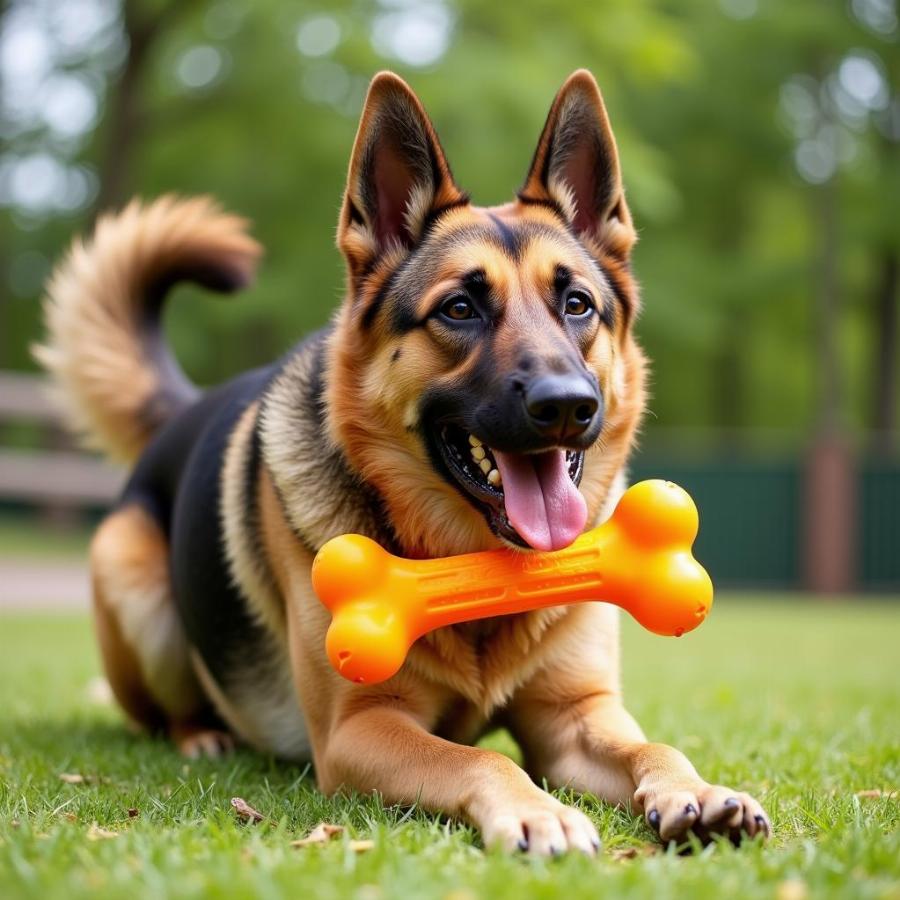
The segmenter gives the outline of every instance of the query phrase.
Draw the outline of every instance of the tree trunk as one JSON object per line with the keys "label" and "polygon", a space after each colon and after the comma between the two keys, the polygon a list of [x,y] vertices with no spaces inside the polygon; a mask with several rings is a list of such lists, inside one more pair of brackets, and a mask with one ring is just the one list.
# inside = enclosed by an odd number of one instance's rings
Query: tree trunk
{"label": "tree trunk", "polygon": [[746,402],[745,379],[746,330],[738,310],[732,310],[726,317],[719,335],[713,358],[714,377],[712,386],[715,419],[718,429],[718,443],[722,452],[729,453],[741,447],[742,436],[739,431],[745,420],[744,416]]}
{"label": "tree trunk", "polygon": [[844,432],[842,411],[843,385],[838,343],[840,317],[838,188],[835,176],[817,190],[819,202],[816,215],[820,241],[820,253],[816,265],[818,277],[816,310],[817,330],[814,359],[817,377],[814,438],[806,464],[804,490],[804,583],[807,588],[818,593],[834,594],[847,591],[853,587],[856,575],[857,481],[853,454]]}
{"label": "tree trunk", "polygon": [[[9,267],[8,250],[5,242],[0,242],[0,336],[4,336],[0,340],[0,368],[8,368],[11,354],[10,343],[13,339],[12,330],[10,326],[10,312],[11,294],[9,282]],[[0,0],[0,33],[3,32],[8,4],[7,0]],[[2,89],[2,82],[0,82],[0,89]]]}
{"label": "tree trunk", "polygon": [[838,189],[836,177],[832,177],[818,189],[819,206],[820,256],[816,266],[819,274],[817,295],[816,324],[817,328],[815,358],[817,385],[815,416],[816,433],[820,436],[834,436],[841,428],[842,384],[837,337],[839,327],[840,311],[838,258],[839,254],[838,217]]}
{"label": "tree trunk", "polygon": [[176,19],[197,5],[197,0],[171,0],[150,20],[142,19],[138,10],[142,4],[137,0],[126,0],[123,4],[124,29],[129,48],[125,64],[108,105],[102,160],[99,173],[100,183],[92,218],[105,209],[121,205],[130,191],[131,175],[135,148],[143,134],[146,117],[143,105],[142,83],[152,53],[161,38]]}
{"label": "tree trunk", "polygon": [[875,298],[874,342],[877,349],[873,357],[872,390],[874,400],[873,419],[873,450],[884,455],[890,454],[896,449],[897,411],[897,375],[898,327],[900,323],[900,262],[896,248],[890,248],[884,252],[880,260],[877,290]]}
{"label": "tree trunk", "polygon": [[93,211],[94,215],[121,204],[129,187],[134,152],[142,119],[141,100],[141,83],[149,53],[157,33],[156,27],[139,23],[135,0],[125,0],[123,7],[124,30],[128,48],[125,64],[108,103],[102,157],[99,172],[100,184]]}

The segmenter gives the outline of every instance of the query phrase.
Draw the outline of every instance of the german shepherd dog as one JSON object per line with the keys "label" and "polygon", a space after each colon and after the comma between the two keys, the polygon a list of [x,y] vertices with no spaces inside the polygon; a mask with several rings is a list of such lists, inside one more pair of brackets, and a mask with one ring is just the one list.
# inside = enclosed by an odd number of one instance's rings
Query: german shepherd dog
{"label": "german shepherd dog", "polygon": [[[318,547],[339,533],[360,532],[405,557],[435,557],[506,546],[517,552],[560,549],[607,515],[624,488],[624,469],[645,402],[645,361],[631,331],[639,302],[628,259],[636,237],[623,193],[617,151],[598,87],[590,73],[578,70],[556,95],[523,187],[512,202],[491,208],[476,207],[456,184],[426,111],[407,84],[389,72],[371,82],[352,154],[336,239],[347,266],[347,295],[330,326],[308,337],[279,361],[201,394],[182,374],[160,335],[160,312],[167,289],[182,278],[224,292],[247,284],[260,252],[243,222],[204,199],[163,199],[99,219],[91,240],[75,244],[49,283],[45,312],[50,337],[35,353],[59,383],[76,427],[107,452],[134,465],[123,494],[92,540],[91,563],[96,629],[108,680],[125,713],[146,729],[166,731],[185,755],[218,754],[235,741],[288,759],[312,760],[321,790],[377,791],[387,803],[414,804],[467,820],[480,828],[485,843],[539,855],[598,850],[598,833],[589,818],[536,785],[565,786],[641,811],[662,840],[768,835],[770,824],[760,805],[745,793],[706,783],[679,750],[648,741],[620,699],[617,610],[602,603],[555,608],[445,628],[418,640],[398,675],[373,687],[348,683],[330,668],[323,647],[329,615],[312,593],[309,568]],[[473,743],[501,724],[519,741],[525,767]]]}

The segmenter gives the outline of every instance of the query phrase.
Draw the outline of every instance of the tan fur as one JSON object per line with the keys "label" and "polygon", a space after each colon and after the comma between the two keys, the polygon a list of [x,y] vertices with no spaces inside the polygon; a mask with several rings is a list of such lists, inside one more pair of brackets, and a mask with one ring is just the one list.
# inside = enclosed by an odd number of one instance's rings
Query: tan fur
{"label": "tan fur", "polygon": [[413,185],[410,203],[404,213],[404,219],[413,237],[417,238],[429,209],[457,203],[463,196],[454,183],[433,127],[419,100],[402,79],[390,72],[381,72],[373,78],[368,92],[349,167],[346,191],[340,215],[338,242],[347,262],[351,279],[359,279],[377,254],[391,252],[392,247],[379,244],[374,223],[370,221],[356,222],[353,213],[359,213],[364,205],[360,189],[360,174],[365,160],[379,134],[389,125],[389,111],[402,104],[408,119],[417,121],[421,127],[416,132],[406,131],[403,135],[404,149],[409,149],[409,141],[413,142],[417,151],[424,155],[431,149],[439,172],[439,182],[433,194],[420,183]]}
{"label": "tan fur", "polygon": [[[63,407],[74,429],[90,444],[123,461],[133,461],[157,427],[174,411],[155,361],[148,358],[142,339],[142,326],[147,300],[145,293],[167,276],[190,277],[191,272],[204,268],[219,268],[241,280],[249,278],[261,249],[245,232],[245,220],[222,213],[214,202],[203,197],[186,200],[166,196],[146,206],[135,200],[117,215],[102,215],[89,242],[76,241],[49,281],[44,306],[48,341],[34,350],[35,356],[54,377]],[[186,390],[186,382],[176,386]]]}
{"label": "tan fur", "polygon": [[171,597],[166,541],[157,524],[138,506],[127,506],[109,516],[100,527],[91,544],[91,568],[98,633],[109,680],[115,695],[136,721],[149,726],[159,724],[161,719],[183,722],[191,719],[204,705],[203,693],[193,676],[187,643]]}
{"label": "tan fur", "polygon": [[[485,549],[499,544],[479,513],[429,465],[420,438],[409,430],[421,392],[432,383],[458,378],[468,361],[459,366],[420,328],[399,342],[381,341],[379,331],[364,332],[355,327],[355,306],[345,303],[329,350],[327,375],[329,432],[334,443],[342,447],[363,479],[376,486],[386,503],[406,553],[416,556],[439,556]],[[595,521],[615,475],[622,469],[631,450],[644,406],[645,360],[624,320],[617,335],[598,333],[587,357],[602,387],[607,404],[604,429],[599,441],[589,452],[581,488],[589,504],[589,521]],[[542,239],[529,248],[526,258],[518,265],[494,248],[476,240],[456,246],[431,285],[423,285],[422,308],[450,280],[471,269],[482,268],[506,302],[503,343],[509,348],[529,345],[540,355],[548,324],[529,309],[553,276],[547,261],[563,253],[573,267],[579,265],[563,233],[557,241]],[[469,206],[446,213],[434,231],[438,237],[467,225],[487,222],[487,211]],[[545,210],[519,203],[489,210],[509,222],[521,220],[560,226]],[[586,257],[580,271],[587,282],[597,277]],[[399,346],[404,353],[394,368],[389,361]]]}
{"label": "tan fur", "polygon": [[259,403],[253,403],[246,409],[232,433],[226,453],[221,475],[222,507],[220,511],[226,555],[232,580],[240,586],[255,617],[276,636],[283,638],[285,633],[284,608],[272,579],[267,560],[258,557],[252,548],[256,523],[247,518],[243,490],[250,442],[256,425]]}

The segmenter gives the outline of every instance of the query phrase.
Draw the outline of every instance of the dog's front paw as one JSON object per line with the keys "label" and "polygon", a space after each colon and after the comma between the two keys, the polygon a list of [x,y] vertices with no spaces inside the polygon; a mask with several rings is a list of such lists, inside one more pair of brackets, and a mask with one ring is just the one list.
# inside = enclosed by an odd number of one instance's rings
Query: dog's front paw
{"label": "dog's front paw", "polygon": [[663,842],[680,841],[692,833],[704,843],[709,843],[715,835],[724,835],[737,845],[745,836],[753,838],[760,834],[766,839],[771,833],[770,820],[758,802],[748,794],[722,786],[700,783],[684,785],[663,785],[637,790],[635,800],[644,807],[646,822],[657,832]]}
{"label": "dog's front paw", "polygon": [[503,801],[479,820],[485,846],[498,846],[509,852],[521,851],[538,856],[556,856],[575,849],[593,857],[601,846],[596,828],[589,818],[578,810],[563,804],[552,796],[538,790],[535,795],[516,801]]}

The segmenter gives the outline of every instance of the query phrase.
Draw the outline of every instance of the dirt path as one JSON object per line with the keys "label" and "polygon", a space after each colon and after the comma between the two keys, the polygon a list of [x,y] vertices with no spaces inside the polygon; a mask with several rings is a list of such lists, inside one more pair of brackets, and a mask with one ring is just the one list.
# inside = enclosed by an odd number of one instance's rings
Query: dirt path
{"label": "dirt path", "polygon": [[15,611],[87,611],[90,603],[89,577],[85,563],[74,561],[0,559],[0,613]]}

